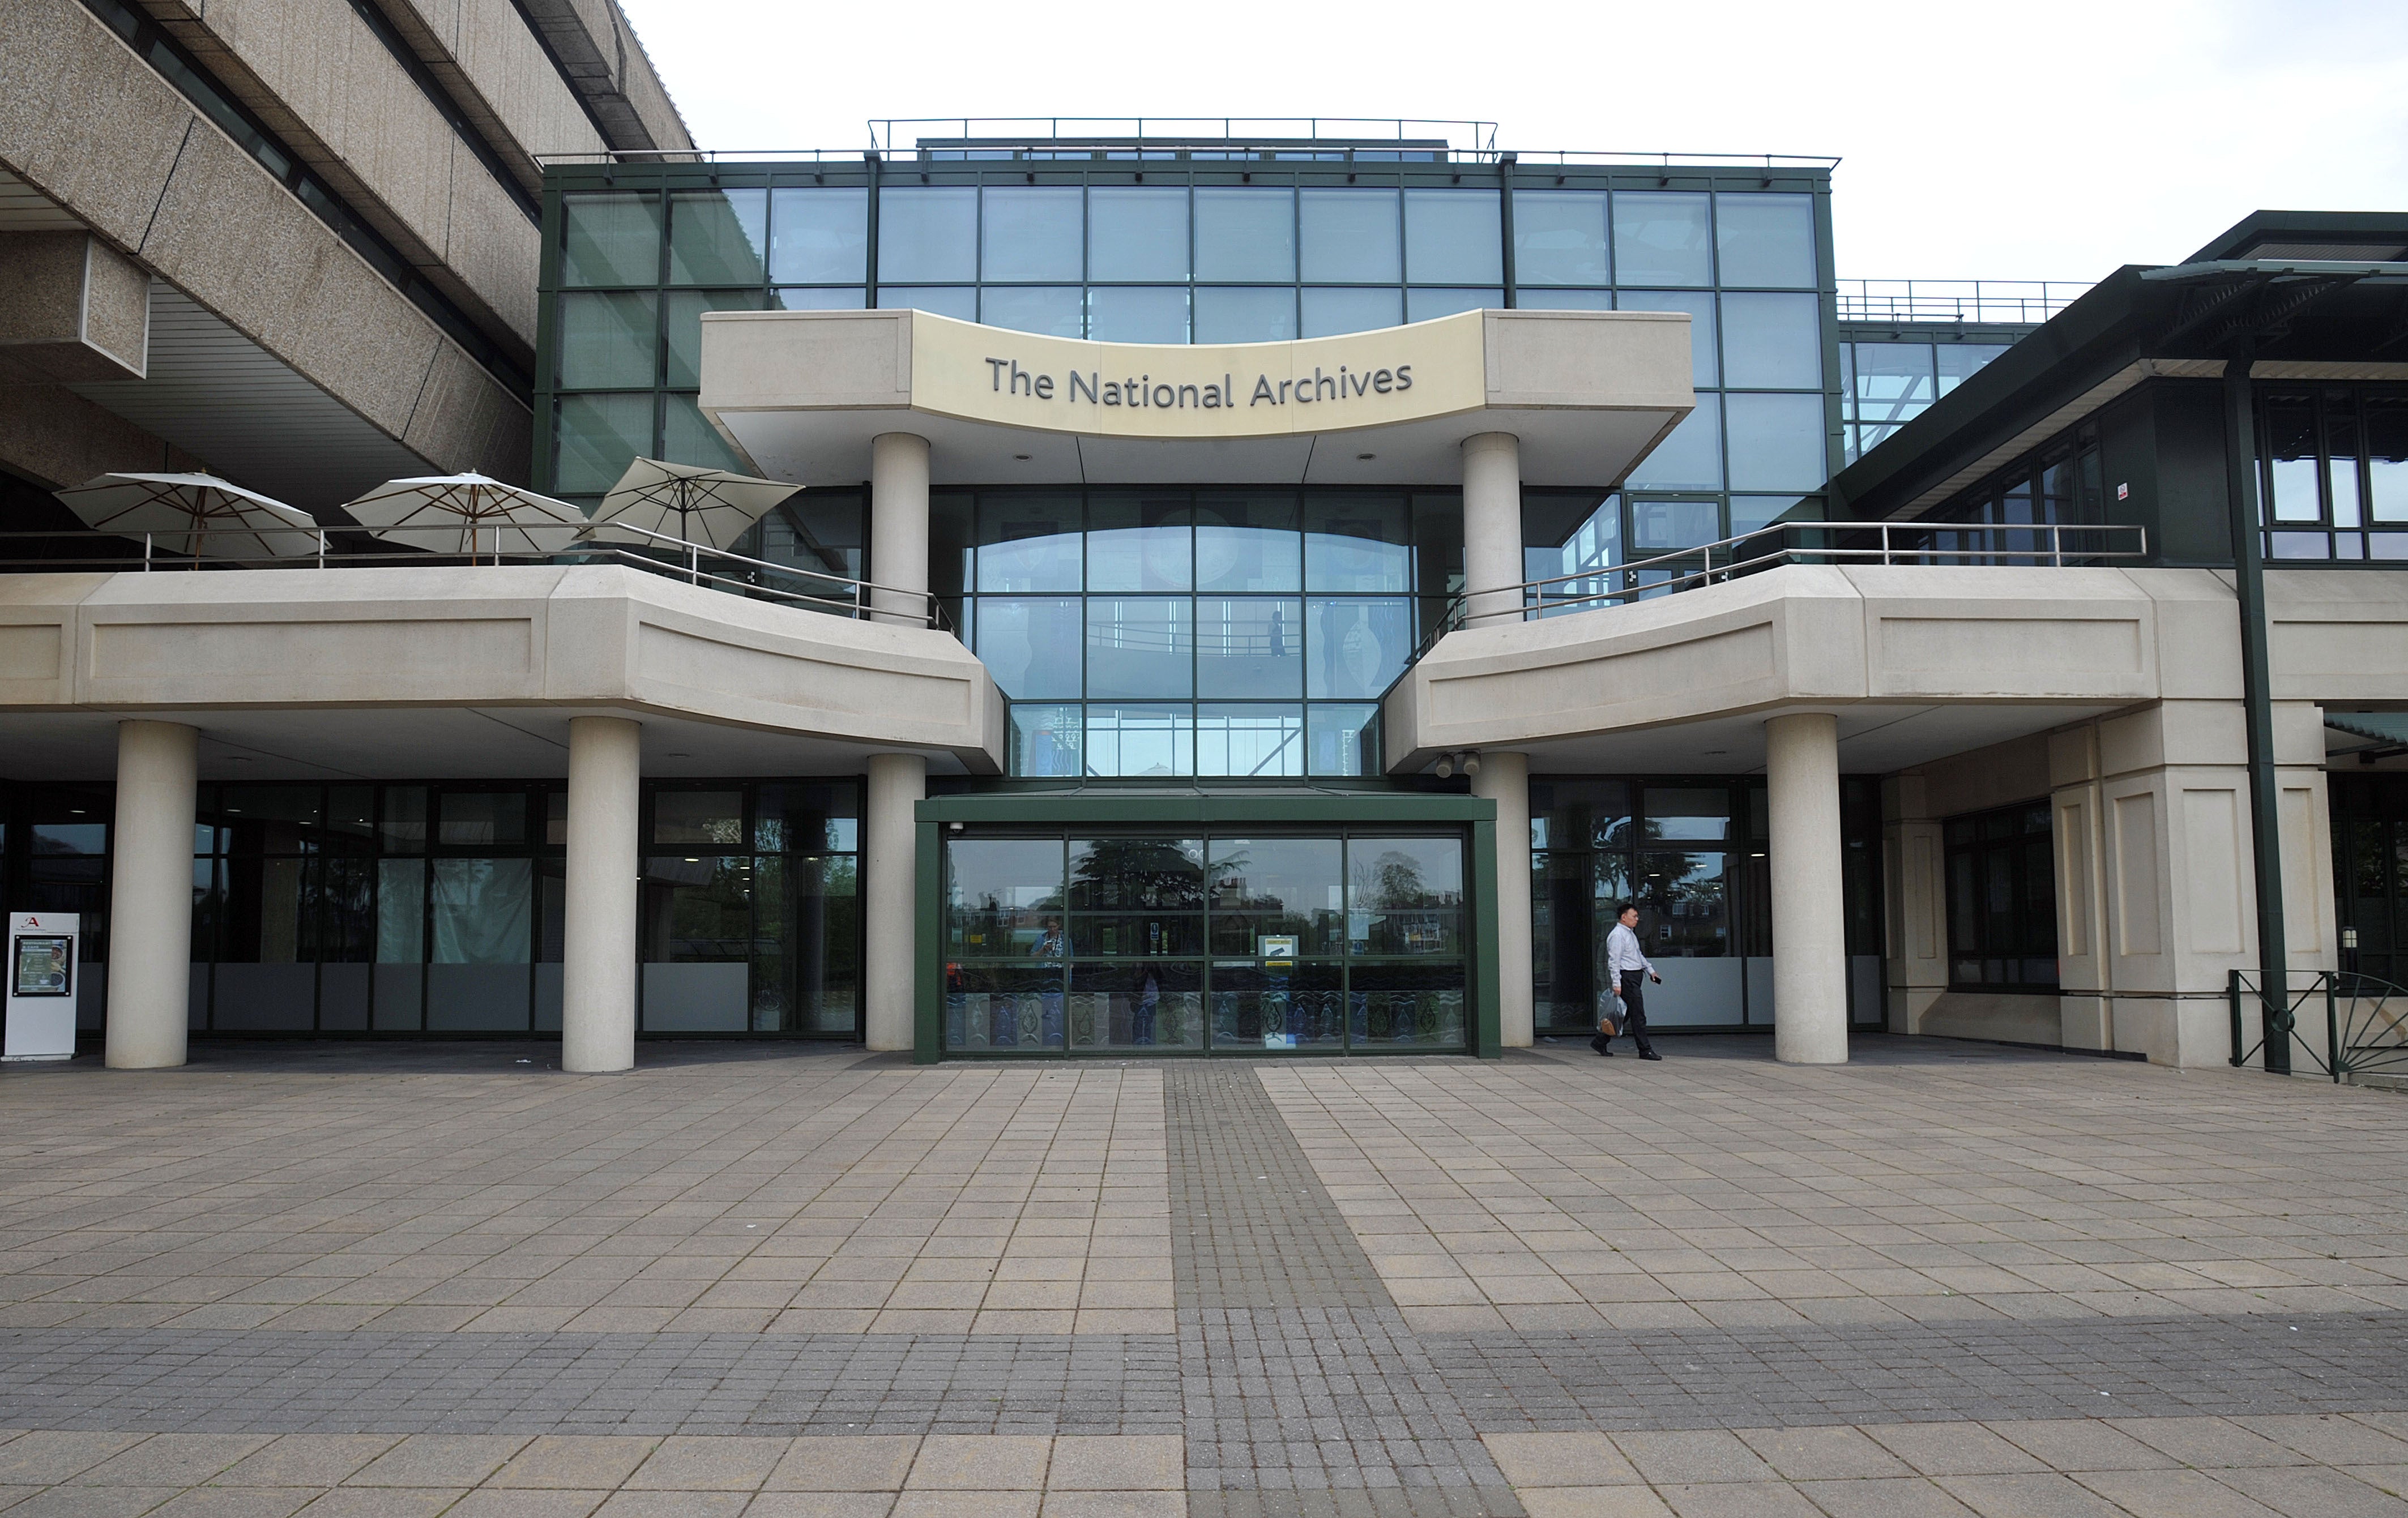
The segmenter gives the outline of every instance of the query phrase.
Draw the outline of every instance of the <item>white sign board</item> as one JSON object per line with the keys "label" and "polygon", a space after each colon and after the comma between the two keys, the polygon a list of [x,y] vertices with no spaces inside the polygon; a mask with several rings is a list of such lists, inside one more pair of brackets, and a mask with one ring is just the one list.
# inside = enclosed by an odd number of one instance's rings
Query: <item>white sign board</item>
{"label": "white sign board", "polygon": [[71,1058],[75,1049],[79,924],[75,913],[11,913],[7,919],[5,1056],[8,1061]]}

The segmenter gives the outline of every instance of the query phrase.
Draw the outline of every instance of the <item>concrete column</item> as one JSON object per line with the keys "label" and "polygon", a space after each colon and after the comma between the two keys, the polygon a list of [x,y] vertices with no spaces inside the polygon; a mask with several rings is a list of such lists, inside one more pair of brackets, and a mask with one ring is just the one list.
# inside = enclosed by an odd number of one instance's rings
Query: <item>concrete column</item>
{"label": "concrete column", "polygon": [[917,880],[916,871],[916,804],[926,796],[926,759],[917,753],[884,753],[869,757],[865,838],[865,1027],[867,1047],[874,1052],[913,1048],[916,1021]]}
{"label": "concrete column", "polygon": [[1500,1041],[1507,1047],[1528,1047],[1534,1042],[1534,996],[1528,762],[1526,753],[1482,750],[1479,772],[1470,778],[1472,794],[1496,802],[1497,911],[1500,995]]}
{"label": "concrete column", "polygon": [[1828,713],[1793,713],[1766,721],[1773,943],[1776,1058],[1784,1063],[1840,1064],[1848,1058],[1847,998],[1842,855],[1836,718]]}
{"label": "concrete column", "polygon": [[110,905],[105,1063],[113,1069],[179,1067],[186,1062],[191,976],[191,939],[198,731],[189,725],[150,721],[120,722]]}
{"label": "concrete column", "polygon": [[1498,625],[1515,619],[1509,614],[1522,604],[1517,587],[1525,581],[1518,438],[1511,434],[1486,432],[1463,441],[1463,492],[1466,587],[1470,626]]}
{"label": "concrete column", "polygon": [[870,516],[871,580],[883,589],[871,594],[874,620],[923,626],[927,610],[930,468],[930,445],[926,439],[911,434],[889,433],[873,438]]}
{"label": "concrete column", "polygon": [[594,1074],[633,1067],[637,1012],[637,955],[634,942],[638,925],[641,726],[635,721],[613,716],[573,717],[570,722],[563,960],[563,1068]]}

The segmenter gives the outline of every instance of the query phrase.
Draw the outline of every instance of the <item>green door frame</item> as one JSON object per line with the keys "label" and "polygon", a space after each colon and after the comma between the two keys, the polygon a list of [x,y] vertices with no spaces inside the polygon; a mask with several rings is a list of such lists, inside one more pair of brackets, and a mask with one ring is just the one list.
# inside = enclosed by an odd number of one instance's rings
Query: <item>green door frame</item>
{"label": "green door frame", "polygon": [[1381,825],[1469,827],[1473,936],[1469,981],[1472,1054],[1486,1059],[1500,1058],[1496,804],[1482,797],[1402,793],[1253,795],[1239,794],[1140,795],[1090,793],[1010,793],[937,797],[919,802],[916,809],[917,931],[914,1064],[933,1064],[942,1059],[943,914],[941,842],[949,824],[1199,827]]}

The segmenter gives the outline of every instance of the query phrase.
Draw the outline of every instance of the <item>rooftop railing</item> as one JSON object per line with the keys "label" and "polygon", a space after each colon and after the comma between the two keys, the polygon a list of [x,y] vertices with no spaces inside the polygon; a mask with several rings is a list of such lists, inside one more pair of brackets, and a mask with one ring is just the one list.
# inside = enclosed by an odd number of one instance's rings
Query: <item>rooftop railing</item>
{"label": "rooftop railing", "polygon": [[1684,592],[1785,565],[1979,566],[2082,566],[2144,558],[2147,552],[2145,529],[2138,525],[1994,524],[1909,522],[1776,523],[1744,535],[1623,564],[1455,596],[1414,652],[1415,662],[1448,632],[1475,624],[1533,620]]}
{"label": "rooftop railing", "polygon": [[1837,281],[1839,319],[1843,322],[1885,322],[1987,323],[2035,325],[2047,321],[2094,287],[2090,283],[2057,281],[1842,279]]}
{"label": "rooftop railing", "polygon": [[872,120],[867,148],[596,150],[533,155],[539,165],[578,165],[838,163],[857,165],[870,157],[932,162],[1147,160],[1475,164],[1495,165],[1634,167],[1658,170],[1736,168],[1775,171],[1828,171],[1841,162],[1836,156],[1768,153],[1707,153],[1635,150],[1517,151],[1497,145],[1497,122],[1401,119],[1263,118],[1042,118]]}
{"label": "rooftop railing", "polygon": [[724,593],[841,617],[953,630],[940,601],[931,594],[767,561],[621,523],[615,526],[646,537],[646,546],[585,541],[553,555],[499,553],[443,554],[380,543],[359,528],[319,528],[314,553],[270,558],[215,555],[204,552],[170,552],[158,540],[191,537],[182,531],[118,536],[90,531],[22,531],[0,533],[0,572],[179,572],[366,567],[396,568],[615,564]]}

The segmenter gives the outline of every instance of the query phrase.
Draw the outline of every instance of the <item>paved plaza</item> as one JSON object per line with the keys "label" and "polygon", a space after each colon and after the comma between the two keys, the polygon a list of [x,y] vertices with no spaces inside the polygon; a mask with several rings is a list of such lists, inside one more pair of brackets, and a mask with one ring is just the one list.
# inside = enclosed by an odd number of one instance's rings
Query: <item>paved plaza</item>
{"label": "paved plaza", "polygon": [[1655,1066],[1553,1044],[1492,1064],[1460,1059],[910,1066],[890,1056],[742,1045],[651,1045],[632,1076],[565,1077],[547,1045],[202,1045],[183,1070],[107,1073],[95,1065],[0,1070],[0,1507],[11,1514],[704,1514],[873,1518],[1607,1518],[1627,1514],[2408,1514],[2408,1097],[2310,1082],[1925,1040],[1863,1039],[1846,1068],[1781,1067],[1762,1040],[1684,1038]]}

